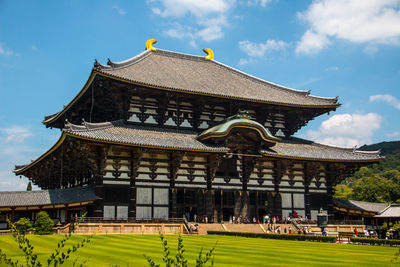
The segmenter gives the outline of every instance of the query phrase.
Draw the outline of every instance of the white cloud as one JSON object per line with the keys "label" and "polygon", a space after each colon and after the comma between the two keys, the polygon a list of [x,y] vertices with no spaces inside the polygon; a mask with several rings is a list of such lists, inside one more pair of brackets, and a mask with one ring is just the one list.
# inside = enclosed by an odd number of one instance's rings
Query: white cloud
{"label": "white cloud", "polygon": [[265,43],[254,43],[248,40],[244,40],[239,42],[239,48],[244,52],[250,57],[260,58],[264,57],[265,54],[271,51],[284,50],[288,45],[289,44],[285,42],[280,40],[268,40],[267,39]]}
{"label": "white cloud", "polygon": [[273,1],[271,0],[248,0],[247,3],[247,5],[252,6],[258,6],[265,7],[271,2]]}
{"label": "white cloud", "polygon": [[330,42],[328,38],[325,35],[317,33],[311,30],[307,30],[305,34],[302,37],[296,48],[296,52],[297,54],[302,53],[309,54],[318,52],[327,46]]}
{"label": "white cloud", "polygon": [[378,101],[382,101],[386,102],[390,105],[396,108],[396,109],[400,109],[400,101],[395,97],[389,94],[377,94],[379,95],[374,95],[369,97],[369,101],[371,102]]}
{"label": "white cloud", "polygon": [[153,13],[167,20],[170,19],[174,21],[170,23],[170,28],[163,31],[167,36],[178,39],[189,38],[192,45],[194,40],[199,39],[209,42],[224,37],[224,28],[230,26],[226,15],[235,2],[234,0],[205,0],[201,1],[195,0],[153,0],[148,2],[148,4],[158,6],[151,9]]}
{"label": "white cloud", "polygon": [[0,132],[4,133],[0,136],[0,140],[4,140],[7,143],[20,143],[24,142],[25,139],[34,135],[28,129],[20,126],[12,126],[8,128],[0,128]]}
{"label": "white cloud", "polygon": [[127,12],[123,9],[118,6],[119,5],[114,5],[112,8],[120,15],[122,15],[120,16],[126,15]]}
{"label": "white cloud", "polygon": [[[222,0],[205,0],[201,1],[195,0],[161,0],[157,1],[151,1],[152,3],[156,3],[161,2],[165,9],[155,8],[159,10],[154,14],[160,15],[164,17],[170,17],[168,16],[177,17],[181,17],[187,14],[192,14],[198,17],[204,17],[211,13],[223,13],[227,11],[230,7],[232,1]],[[154,7],[153,10],[154,13]]]}
{"label": "white cloud", "polygon": [[298,17],[310,24],[310,28],[305,32],[296,49],[296,53],[309,53],[318,52],[330,43],[328,38],[336,38],[358,43],[374,44],[367,51],[371,52],[371,49],[378,44],[399,44],[400,34],[400,0],[317,0],[312,3],[304,13],[298,13]]}
{"label": "white cloud", "polygon": [[317,142],[329,145],[348,147],[360,146],[366,144],[371,144],[374,131],[380,129],[383,118],[379,115],[375,113],[369,113],[364,115],[356,114],[337,114],[322,122],[321,125],[317,131],[313,131],[311,130],[306,133],[307,137]]}
{"label": "white cloud", "polygon": [[284,51],[285,49],[288,45],[289,44],[285,42],[280,40],[266,40],[265,43],[254,43],[248,40],[244,40],[239,42],[239,47],[242,51],[246,53],[249,58],[247,59],[243,58],[239,60],[239,65],[243,65],[255,62],[257,61],[256,59],[262,58],[267,54],[269,54],[274,51]]}
{"label": "white cloud", "polygon": [[0,43],[0,55],[9,56],[13,55],[15,53],[12,50],[7,48],[4,43]]}

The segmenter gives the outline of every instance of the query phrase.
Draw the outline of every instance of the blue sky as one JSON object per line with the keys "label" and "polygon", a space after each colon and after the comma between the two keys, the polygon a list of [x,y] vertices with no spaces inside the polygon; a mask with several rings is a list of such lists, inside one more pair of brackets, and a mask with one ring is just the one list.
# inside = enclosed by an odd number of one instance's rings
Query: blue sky
{"label": "blue sky", "polygon": [[216,60],[269,81],[297,89],[310,90],[313,95],[332,97],[338,96],[342,106],[335,112],[318,117],[298,132],[297,136],[332,145],[353,147],[378,142],[400,139],[400,0],[330,0],[308,1],[258,0],[160,0],[134,1],[15,1],[0,0],[0,191],[26,189],[27,179],[15,177],[11,172],[15,164],[24,164],[39,156],[55,143],[61,132],[57,129],[46,129],[42,123],[43,116],[57,112],[75,96],[87,80],[95,58],[104,64],[108,58],[119,61],[135,56],[144,50],[145,41],[150,38],[158,40],[156,47],[190,54],[203,55],[202,48],[208,47],[213,49]]}

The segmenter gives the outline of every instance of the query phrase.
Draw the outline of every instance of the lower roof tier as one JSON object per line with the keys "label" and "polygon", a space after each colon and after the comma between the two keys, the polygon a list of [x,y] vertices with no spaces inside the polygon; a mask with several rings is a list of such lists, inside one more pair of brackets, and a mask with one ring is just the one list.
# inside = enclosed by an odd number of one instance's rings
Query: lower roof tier
{"label": "lower roof tier", "polygon": [[[82,125],[75,125],[67,122],[60,138],[55,145],[44,154],[36,160],[27,165],[17,166],[14,172],[18,175],[22,174],[58,149],[64,142],[68,138],[103,144],[107,144],[154,149],[161,149],[177,151],[191,151],[195,152],[227,154],[232,152],[227,146],[229,144],[216,144],[200,141],[198,137],[197,133],[193,132],[153,127],[141,127],[129,124],[122,121],[113,121],[115,122],[93,123],[83,122]],[[302,139],[293,138],[282,139],[271,146],[267,148],[260,147],[258,153],[265,157],[317,161],[350,162],[357,162],[370,163],[378,161],[382,159],[379,154],[379,151],[373,152],[360,151],[353,149],[336,147],[324,145]]]}
{"label": "lower roof tier", "polygon": [[83,187],[77,187],[66,189],[43,190],[37,191],[12,191],[2,192],[0,195],[0,210],[11,207],[15,208],[22,207],[42,207],[58,205],[69,205],[85,203],[93,201],[100,198],[95,195],[95,191],[93,186],[85,186]]}

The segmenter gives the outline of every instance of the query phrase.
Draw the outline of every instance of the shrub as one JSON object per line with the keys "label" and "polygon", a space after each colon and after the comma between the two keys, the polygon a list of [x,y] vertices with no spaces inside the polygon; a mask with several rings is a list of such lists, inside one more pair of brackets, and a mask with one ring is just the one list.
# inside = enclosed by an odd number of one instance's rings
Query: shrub
{"label": "shrub", "polygon": [[392,246],[400,246],[400,240],[386,239],[367,238],[361,238],[351,237],[350,239],[352,243],[359,244],[373,245]]}
{"label": "shrub", "polygon": [[17,232],[20,234],[25,234],[27,232],[32,230],[33,229],[29,219],[24,217],[22,218],[21,218],[14,224]]}
{"label": "shrub", "polygon": [[54,233],[53,232],[52,228],[54,227],[54,223],[53,221],[45,211],[42,211],[37,214],[37,218],[35,224],[36,234],[43,235],[50,234]]}
{"label": "shrub", "polygon": [[222,235],[233,236],[237,236],[255,238],[276,239],[288,240],[307,241],[326,242],[330,243],[334,243],[338,240],[337,239],[336,237],[328,236],[319,236],[309,235],[287,234],[267,234],[239,232],[235,232],[213,231],[207,231],[208,234]]}

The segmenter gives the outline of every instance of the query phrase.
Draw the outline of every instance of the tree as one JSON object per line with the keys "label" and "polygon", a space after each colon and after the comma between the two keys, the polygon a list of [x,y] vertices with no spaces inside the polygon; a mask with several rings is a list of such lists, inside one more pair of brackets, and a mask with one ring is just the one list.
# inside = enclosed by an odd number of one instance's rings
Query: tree
{"label": "tree", "polygon": [[42,235],[51,234],[53,233],[52,228],[54,227],[54,223],[53,221],[45,211],[42,211],[37,214],[37,218],[35,223],[36,233],[37,234]]}
{"label": "tree", "polygon": [[365,177],[358,180],[352,188],[353,192],[354,199],[357,200],[371,202],[391,202],[391,196],[390,192],[393,185],[393,183],[386,180],[386,179],[378,177]]}
{"label": "tree", "polygon": [[32,230],[33,229],[29,219],[24,217],[22,218],[21,218],[16,222],[15,223],[15,227],[18,233],[23,235],[27,232]]}
{"label": "tree", "polygon": [[351,199],[353,195],[353,192],[351,188],[347,185],[337,184],[339,185],[336,185],[334,189],[335,189],[335,193],[334,197],[337,198],[347,199]]}
{"label": "tree", "polygon": [[27,186],[26,192],[27,191],[32,191],[32,185],[30,181]]}

